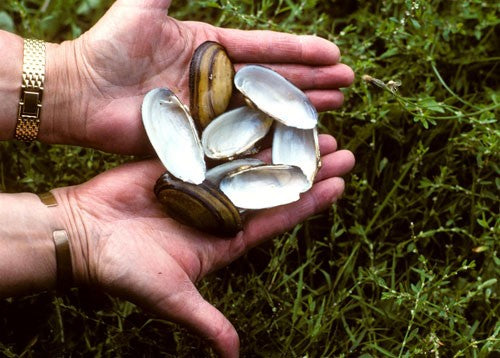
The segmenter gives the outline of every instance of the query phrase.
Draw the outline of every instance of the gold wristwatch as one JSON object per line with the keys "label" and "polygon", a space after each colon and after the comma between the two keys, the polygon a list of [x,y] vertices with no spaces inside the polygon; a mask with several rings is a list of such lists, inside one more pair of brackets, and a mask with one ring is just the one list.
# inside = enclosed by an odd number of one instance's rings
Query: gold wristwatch
{"label": "gold wristwatch", "polygon": [[42,106],[42,100],[44,88],[45,74],[45,44],[42,40],[24,39],[24,51],[23,68],[21,92],[18,108],[18,113],[17,122],[15,130],[15,138],[21,141],[27,142],[31,142],[36,139],[39,131],[40,123],[40,117]]}

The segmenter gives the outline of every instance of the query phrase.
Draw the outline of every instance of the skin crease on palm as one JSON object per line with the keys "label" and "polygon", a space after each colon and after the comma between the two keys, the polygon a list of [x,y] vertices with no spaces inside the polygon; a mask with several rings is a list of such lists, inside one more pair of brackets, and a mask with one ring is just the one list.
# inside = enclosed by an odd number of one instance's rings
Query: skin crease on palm
{"label": "skin crease on palm", "polygon": [[[158,160],[150,160],[130,163],[104,173],[83,184],[53,191],[64,213],[65,226],[70,235],[74,277],[77,285],[91,285],[132,301],[162,317],[182,323],[208,339],[219,354],[225,357],[238,357],[239,341],[236,330],[224,315],[201,297],[194,284],[209,273],[235,260],[249,249],[289,229],[316,213],[329,208],[341,195],[344,189],[343,176],[355,166],[352,152],[337,149],[337,143],[331,135],[320,135],[322,165],[312,189],[302,195],[299,201],[284,206],[253,212],[245,217],[243,230],[230,240],[204,234],[180,224],[166,216],[153,194],[154,183],[164,170]],[[313,36],[302,36],[264,31],[247,31],[218,28],[204,23],[175,20],[167,15],[170,0],[118,0],[93,28],[76,40],[67,42],[58,47],[66,55],[56,59],[48,57],[49,72],[57,77],[59,61],[63,61],[65,70],[55,82],[63,86],[60,96],[67,96],[61,102],[71,104],[62,118],[48,106],[44,110],[48,115],[42,122],[49,130],[43,139],[48,142],[82,145],[116,153],[147,154],[153,153],[141,122],[140,106],[145,93],[155,87],[169,87],[188,105],[188,67],[194,48],[208,40],[216,41],[224,45],[237,70],[247,63],[262,64],[276,70],[304,90],[319,111],[329,110],[340,107],[344,97],[338,88],[349,86],[353,80],[353,72],[349,67],[340,63],[340,50],[329,41]],[[259,155],[269,161],[270,154],[268,150]],[[47,76],[47,96],[51,92]]]}
{"label": "skin crease on palm", "polygon": [[[344,189],[344,181],[340,176],[351,170],[354,164],[354,158],[351,152],[343,150],[336,151],[336,141],[330,135],[320,135],[320,145],[323,166],[318,173],[313,188],[302,195],[299,201],[283,206],[253,212],[245,217],[243,230],[231,239],[218,238],[195,230],[167,218],[153,194],[152,187],[155,181],[165,170],[157,160],[144,161],[127,164],[104,173],[82,185],[55,190],[54,193],[63,207],[72,210],[68,217],[75,218],[66,226],[76,228],[71,232],[74,273],[77,285],[95,285],[110,293],[130,300],[162,317],[182,323],[207,338],[222,357],[238,357],[239,341],[237,333],[228,318],[201,297],[194,284],[207,274],[232,262],[249,249],[280,233],[290,229],[308,217],[327,208],[340,197]],[[269,161],[271,152],[267,150],[259,154],[261,159]]]}
{"label": "skin crease on palm", "polygon": [[[220,28],[201,22],[178,21],[166,15],[170,1],[160,0],[124,0],[116,2],[99,22],[90,30],[75,41],[64,43],[67,63],[75,65],[66,68],[77,68],[79,73],[69,73],[70,83],[81,83],[83,86],[72,86],[65,91],[69,97],[81,99],[77,101],[67,100],[75,107],[70,112],[78,114],[76,123],[70,121],[62,130],[68,144],[83,144],[110,152],[129,154],[145,154],[145,147],[150,154],[151,150],[140,121],[140,107],[144,94],[155,87],[169,87],[185,104],[189,104],[188,69],[192,55],[197,46],[208,40],[217,41],[225,47],[237,71],[243,64],[254,63],[265,65],[276,70],[306,92],[314,105],[321,111],[337,108],[343,103],[343,95],[339,88],[351,85],[354,76],[352,70],[346,65],[339,63],[340,52],[337,46],[330,42],[316,36],[299,36],[268,31],[246,31]],[[127,141],[109,140],[109,138],[126,136]],[[90,88],[82,95],[76,92],[80,88]]]}

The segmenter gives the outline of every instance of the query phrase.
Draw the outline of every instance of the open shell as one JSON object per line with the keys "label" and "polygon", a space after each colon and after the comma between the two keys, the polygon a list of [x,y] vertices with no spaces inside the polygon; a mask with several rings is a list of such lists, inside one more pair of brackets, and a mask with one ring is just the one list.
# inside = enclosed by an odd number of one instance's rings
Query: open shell
{"label": "open shell", "polygon": [[206,176],[206,180],[215,186],[219,186],[221,180],[227,175],[232,172],[249,168],[254,166],[265,165],[265,162],[258,159],[252,158],[244,158],[242,159],[238,159],[221,164],[207,171]]}
{"label": "open shell", "polygon": [[[242,229],[241,211],[261,209],[287,204],[298,200],[301,194],[310,188],[320,164],[317,129],[317,113],[305,94],[279,74],[265,67],[252,65],[243,67],[234,77],[234,85],[243,93],[251,107],[243,107],[224,113],[231,97],[234,69],[222,46],[213,42],[205,42],[195,51],[190,68],[191,110],[197,119],[198,130],[204,129],[200,141],[195,123],[188,110],[170,90],[163,88],[154,89],[146,94],[142,106],[143,123],[150,141],[167,171],[158,180],[154,189],[155,194],[166,210],[174,219],[203,231],[221,236],[233,236]],[[231,160],[235,157],[250,153],[258,141],[265,137],[273,123],[273,118],[278,121],[273,140],[273,164],[267,165],[259,160],[247,158],[228,162],[206,172],[205,155],[209,158]]]}
{"label": "open shell", "polygon": [[173,93],[170,89],[159,88],[149,91],[144,98],[142,106],[142,118],[148,137],[158,156],[168,171],[177,178],[189,183],[198,184],[202,183],[205,178],[206,166],[204,158],[204,153],[197,132],[192,119],[187,109]]}
{"label": "open shell", "polygon": [[317,129],[302,129],[286,126],[280,123],[276,123],[273,139],[272,150],[272,162],[275,164],[283,164],[294,165],[300,168],[308,180],[311,188],[317,172],[321,165]]}
{"label": "open shell", "polygon": [[207,157],[214,159],[231,159],[248,151],[260,140],[267,134],[272,124],[272,119],[262,112],[248,107],[241,107],[225,113],[212,121],[203,132],[201,140],[204,151]]}
{"label": "open shell", "polygon": [[220,188],[232,202],[236,207],[244,209],[262,209],[290,203],[299,199],[301,193],[307,190],[309,182],[299,167],[284,165],[265,165],[261,166],[251,167],[228,174],[220,183]]}
{"label": "open shell", "polygon": [[303,129],[311,129],[315,127],[317,123],[317,112],[315,108],[304,93],[281,75],[274,71],[265,67],[256,65],[248,65],[240,69],[236,74],[234,78],[235,87],[256,107],[270,116],[286,125]]}

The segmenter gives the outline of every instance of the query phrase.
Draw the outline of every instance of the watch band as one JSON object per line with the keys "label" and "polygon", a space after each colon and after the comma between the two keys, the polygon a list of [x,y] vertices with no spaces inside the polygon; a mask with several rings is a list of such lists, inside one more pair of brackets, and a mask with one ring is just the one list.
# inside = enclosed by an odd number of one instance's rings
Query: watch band
{"label": "watch band", "polygon": [[23,68],[21,92],[18,108],[18,115],[15,133],[15,138],[21,141],[27,142],[31,142],[36,139],[39,131],[40,123],[40,115],[42,107],[42,100],[44,88],[45,74],[45,44],[42,40],[24,39],[24,51]]}

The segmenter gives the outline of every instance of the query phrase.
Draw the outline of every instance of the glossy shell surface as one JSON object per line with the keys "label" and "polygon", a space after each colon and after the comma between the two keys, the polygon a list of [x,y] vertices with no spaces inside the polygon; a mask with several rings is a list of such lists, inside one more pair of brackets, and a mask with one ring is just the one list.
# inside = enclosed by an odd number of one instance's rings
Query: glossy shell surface
{"label": "glossy shell surface", "polygon": [[[317,126],[317,112],[303,92],[279,74],[265,67],[254,65],[244,66],[234,76],[234,69],[223,47],[215,42],[205,42],[197,49],[191,61],[189,79],[191,109],[187,109],[170,89],[160,88],[147,92],[142,105],[143,123],[150,141],[167,171],[158,179],[154,188],[155,194],[169,215],[180,222],[214,235],[230,237],[236,235],[242,228],[241,212],[268,208],[290,203],[300,199],[300,195],[311,187],[320,164]],[[256,152],[256,144],[267,135],[275,119],[276,123],[272,147],[272,164],[267,164],[257,159],[249,158],[233,159]],[[233,90],[233,84],[245,97],[249,106],[226,112]],[[206,171],[205,157],[212,159],[210,165],[219,159],[228,162]],[[190,112],[196,117],[196,124]]]}
{"label": "glossy shell surface", "polygon": [[223,46],[214,42],[208,41],[203,43],[196,49],[191,61],[189,77],[190,97],[190,108],[191,114],[201,132],[210,122],[214,118],[223,113],[226,109],[229,103],[233,90],[234,68]]}
{"label": "glossy shell surface", "polygon": [[309,185],[307,178],[298,167],[283,165],[267,165],[252,167],[234,172],[226,176],[220,183],[220,188],[233,203],[237,207],[243,209],[260,209],[267,208],[294,202],[300,198],[300,193],[304,192]]}
{"label": "glossy shell surface", "polygon": [[252,158],[245,158],[241,159],[238,159],[226,162],[208,170],[206,174],[206,180],[212,184],[218,187],[222,179],[230,173],[235,171],[240,170],[246,169],[254,166],[265,165],[265,162],[258,159]]}
{"label": "glossy shell surface", "polygon": [[283,164],[294,165],[300,168],[308,180],[311,188],[317,172],[321,164],[317,129],[302,129],[286,126],[280,123],[276,123],[273,139],[272,150],[272,162],[275,164]]}
{"label": "glossy shell surface", "polygon": [[257,65],[248,65],[240,69],[236,74],[234,78],[235,87],[256,107],[270,116],[286,125],[303,129],[311,129],[315,127],[317,123],[317,112],[315,108],[304,93],[281,75],[274,71],[265,67]]}
{"label": "glossy shell surface", "polygon": [[231,159],[247,152],[260,140],[267,134],[272,124],[273,120],[263,112],[247,107],[241,107],[225,113],[214,119],[206,128],[203,132],[201,140],[204,151],[207,157],[214,159]]}
{"label": "glossy shell surface", "polygon": [[158,199],[164,206],[167,211],[172,217],[180,222],[203,231],[216,235],[229,237],[234,235],[242,229],[242,222],[239,212],[231,202],[221,191],[207,183],[203,183],[199,185],[195,185],[178,180],[166,173],[159,178],[154,189],[156,195]]}
{"label": "glossy shell surface", "polygon": [[189,183],[198,184],[202,183],[205,178],[206,168],[202,146],[192,119],[188,111],[175,95],[168,89],[159,88],[149,91],[144,98],[142,106],[142,118],[148,137],[158,156],[167,170],[175,177]]}

